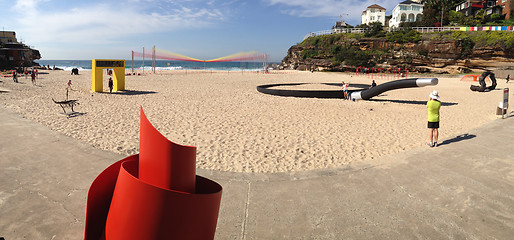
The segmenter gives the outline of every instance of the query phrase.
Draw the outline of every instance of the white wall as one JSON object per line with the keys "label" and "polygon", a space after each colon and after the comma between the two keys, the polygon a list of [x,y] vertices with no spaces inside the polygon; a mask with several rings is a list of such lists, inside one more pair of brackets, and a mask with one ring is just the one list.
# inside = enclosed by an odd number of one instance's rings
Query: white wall
{"label": "white wall", "polygon": [[385,10],[372,8],[368,8],[365,13],[362,14],[362,24],[368,24],[372,22],[381,22],[385,27]]}
{"label": "white wall", "polygon": [[[422,15],[423,9],[423,5],[419,4],[415,4],[407,5],[399,4],[394,8],[392,13],[392,17],[389,22],[389,26],[392,27],[398,27],[399,25],[402,21],[402,15],[405,14],[405,18],[404,22],[411,22],[416,21],[417,17],[421,17]],[[409,16],[411,16],[410,20]]]}

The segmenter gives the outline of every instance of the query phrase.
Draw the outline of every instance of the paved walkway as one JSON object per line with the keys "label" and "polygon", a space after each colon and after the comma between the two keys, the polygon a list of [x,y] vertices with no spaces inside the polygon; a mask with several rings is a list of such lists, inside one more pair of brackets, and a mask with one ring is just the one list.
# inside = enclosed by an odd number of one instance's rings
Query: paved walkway
{"label": "paved walkway", "polygon": [[[287,174],[252,174],[232,173],[198,170],[198,174],[216,181],[224,187],[216,239],[511,239],[514,234],[514,118],[496,121],[466,134],[445,140],[438,148],[420,148],[383,158],[364,164],[357,164],[334,170],[321,170]],[[0,236],[7,240],[18,239],[83,239],[86,196],[90,183],[105,167],[125,156],[95,149],[81,142],[60,134],[0,107]]]}

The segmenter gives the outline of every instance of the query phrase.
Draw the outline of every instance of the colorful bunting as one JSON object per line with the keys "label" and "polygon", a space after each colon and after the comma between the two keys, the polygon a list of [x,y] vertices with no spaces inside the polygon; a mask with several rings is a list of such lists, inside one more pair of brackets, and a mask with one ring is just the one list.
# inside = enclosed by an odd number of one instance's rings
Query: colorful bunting
{"label": "colorful bunting", "polygon": [[203,60],[194,58],[179,54],[174,53],[161,49],[155,48],[155,54],[146,52],[145,53],[133,52],[133,56],[136,57],[152,58],[155,57],[155,59],[172,60],[179,61],[202,62],[227,62],[240,61],[261,60],[266,59],[266,54],[259,53],[255,51],[249,52],[242,52],[214,59],[208,60]]}

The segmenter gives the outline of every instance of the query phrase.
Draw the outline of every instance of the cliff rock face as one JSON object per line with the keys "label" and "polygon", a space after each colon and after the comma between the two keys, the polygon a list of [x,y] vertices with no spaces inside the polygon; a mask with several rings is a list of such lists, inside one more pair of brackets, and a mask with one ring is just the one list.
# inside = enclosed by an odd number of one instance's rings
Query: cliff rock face
{"label": "cliff rock face", "polygon": [[[475,69],[498,68],[514,66],[514,52],[507,49],[503,46],[463,46],[462,41],[456,40],[423,40],[416,43],[399,44],[388,42],[382,39],[361,39],[357,40],[353,40],[352,45],[357,46],[363,51],[375,49],[388,49],[391,54],[383,56],[376,67],[396,67],[405,68],[412,72],[456,73],[457,72],[465,73]],[[333,63],[331,55],[318,56],[307,58],[302,55],[303,51],[310,48],[296,45],[290,48],[287,55],[282,62],[278,69],[303,70],[313,70],[344,71],[345,63],[339,64]]]}
{"label": "cliff rock face", "polygon": [[335,67],[330,59],[331,56],[325,56],[313,58],[304,58],[300,55],[305,48],[295,45],[288,50],[288,54],[283,60],[280,69],[295,70],[307,71],[314,70],[320,71],[329,70],[333,70]]}

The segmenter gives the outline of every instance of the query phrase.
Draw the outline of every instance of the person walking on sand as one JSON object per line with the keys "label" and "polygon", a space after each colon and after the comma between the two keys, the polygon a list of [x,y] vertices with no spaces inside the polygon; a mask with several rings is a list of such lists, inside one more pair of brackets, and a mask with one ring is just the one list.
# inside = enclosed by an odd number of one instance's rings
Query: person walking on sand
{"label": "person walking on sand", "polygon": [[15,69],[12,73],[13,79],[14,82],[17,83],[18,83],[17,72]]}
{"label": "person walking on sand", "polygon": [[510,73],[506,78],[506,83],[508,83],[510,78]]}
{"label": "person walking on sand", "polygon": [[109,90],[110,88],[110,93],[112,93],[113,86],[113,82],[112,77],[110,77],[108,82]]}
{"label": "person walking on sand", "polygon": [[428,145],[431,147],[437,147],[438,144],[437,144],[439,132],[438,131],[440,119],[440,111],[441,103],[439,100],[438,92],[434,90],[430,95],[429,94],[430,100],[427,102],[428,116],[429,141]]}
{"label": "person walking on sand", "polygon": [[71,86],[72,84],[70,79],[67,84],[66,91],[66,100],[68,100],[69,91],[72,90]]}
{"label": "person walking on sand", "polygon": [[35,81],[36,75],[34,69],[31,73],[31,77],[33,85],[36,85],[36,79]]}

